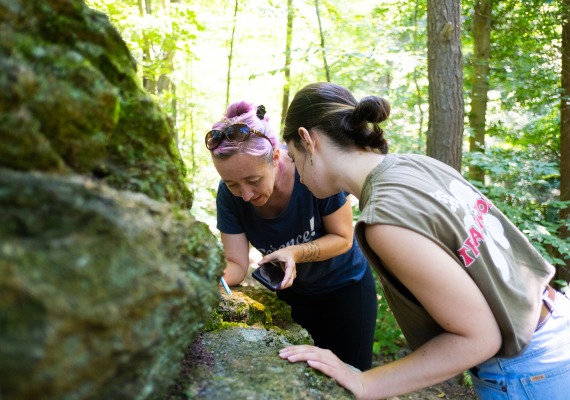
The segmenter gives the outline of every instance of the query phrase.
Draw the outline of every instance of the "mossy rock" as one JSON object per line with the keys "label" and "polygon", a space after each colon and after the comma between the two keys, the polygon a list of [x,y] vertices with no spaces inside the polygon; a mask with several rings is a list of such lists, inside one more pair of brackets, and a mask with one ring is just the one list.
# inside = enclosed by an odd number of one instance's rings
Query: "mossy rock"
{"label": "mossy rock", "polygon": [[105,15],[88,7],[80,0],[0,0],[0,99],[0,167],[23,171],[43,171],[61,174],[77,174],[103,181],[114,188],[144,193],[154,199],[174,203],[183,208],[192,208],[192,195],[184,181],[186,170],[175,142],[175,131],[167,116],[140,85],[134,60],[124,41]]}
{"label": "mossy rock", "polygon": [[278,357],[279,350],[287,346],[301,344],[314,344],[308,332],[293,321],[290,315],[290,307],[273,293],[262,287],[234,287],[230,296],[223,292],[221,300],[208,327],[188,349],[185,355],[180,374],[165,400],[186,400],[190,399],[213,400],[247,399],[252,400],[309,399],[332,400],[354,399],[352,394],[337,384],[334,380],[302,363],[291,363]]}
{"label": "mossy rock", "polygon": [[233,288],[231,296],[223,293],[221,300],[205,330],[209,332],[219,330],[240,327],[258,326],[275,332],[286,337],[287,341],[294,344],[313,344],[313,341],[307,331],[292,320],[290,306],[277,298],[275,294],[263,288],[253,287]]}

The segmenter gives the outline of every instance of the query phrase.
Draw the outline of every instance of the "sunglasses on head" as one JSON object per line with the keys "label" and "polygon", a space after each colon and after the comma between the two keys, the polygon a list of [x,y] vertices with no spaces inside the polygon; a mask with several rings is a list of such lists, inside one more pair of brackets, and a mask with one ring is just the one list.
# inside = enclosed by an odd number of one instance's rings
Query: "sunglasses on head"
{"label": "sunglasses on head", "polygon": [[229,126],[223,130],[212,130],[207,133],[205,139],[205,143],[208,150],[212,150],[216,149],[224,138],[231,142],[241,142],[245,141],[250,137],[252,133],[269,141],[273,148],[273,145],[268,137],[259,131],[252,129],[246,124],[238,123],[240,124],[234,124]]}

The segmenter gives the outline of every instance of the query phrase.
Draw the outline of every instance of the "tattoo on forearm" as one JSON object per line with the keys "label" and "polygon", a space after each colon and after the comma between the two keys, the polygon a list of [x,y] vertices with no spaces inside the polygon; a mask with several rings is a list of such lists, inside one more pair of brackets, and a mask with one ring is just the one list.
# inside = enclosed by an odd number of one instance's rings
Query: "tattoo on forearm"
{"label": "tattoo on forearm", "polygon": [[301,258],[298,262],[309,262],[318,260],[320,256],[321,250],[319,244],[315,242],[307,242],[309,243],[304,243],[300,245],[302,250]]}

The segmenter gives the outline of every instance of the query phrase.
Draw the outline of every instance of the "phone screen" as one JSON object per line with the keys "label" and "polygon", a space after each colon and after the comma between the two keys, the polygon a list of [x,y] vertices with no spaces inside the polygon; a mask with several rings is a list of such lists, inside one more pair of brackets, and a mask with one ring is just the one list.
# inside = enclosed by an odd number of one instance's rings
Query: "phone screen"
{"label": "phone screen", "polygon": [[278,263],[274,262],[271,262],[260,265],[252,274],[253,277],[269,289],[273,291],[277,290],[280,286],[285,274]]}

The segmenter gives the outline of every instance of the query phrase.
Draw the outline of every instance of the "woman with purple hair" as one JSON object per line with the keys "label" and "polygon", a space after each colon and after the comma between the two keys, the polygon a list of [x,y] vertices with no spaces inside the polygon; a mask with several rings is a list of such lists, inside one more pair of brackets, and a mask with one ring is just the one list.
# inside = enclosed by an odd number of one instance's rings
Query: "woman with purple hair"
{"label": "woman with purple hair", "polygon": [[214,165],[221,177],[216,200],[217,208],[217,221],[227,261],[223,279],[230,285],[238,285],[245,278],[249,264],[249,244],[253,245],[264,256],[259,264],[268,261],[267,256],[271,253],[271,260],[279,262],[285,274],[276,296],[291,306],[293,319],[310,333],[317,346],[331,350],[343,361],[361,370],[371,368],[373,339],[376,320],[377,294],[371,270],[353,235],[352,209],[345,193],[340,193],[318,200],[303,184],[286,147],[279,143],[275,133],[270,126],[263,106],[256,107],[245,100],[230,105],[222,119],[215,123],[204,139],[211,154]]}

